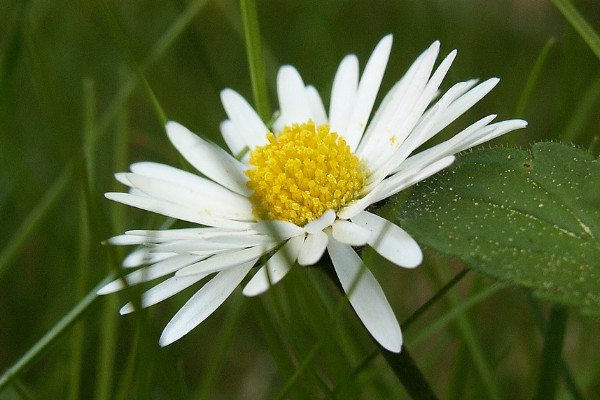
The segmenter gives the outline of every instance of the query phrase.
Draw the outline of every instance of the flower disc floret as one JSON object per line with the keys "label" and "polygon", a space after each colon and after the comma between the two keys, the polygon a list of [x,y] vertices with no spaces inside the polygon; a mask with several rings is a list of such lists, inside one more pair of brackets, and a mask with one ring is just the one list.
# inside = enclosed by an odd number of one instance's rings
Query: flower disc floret
{"label": "flower disc floret", "polygon": [[282,131],[276,135],[270,132],[267,133],[268,144],[257,147],[250,152],[249,164],[253,166],[246,173],[250,180],[246,185],[254,191],[250,199],[254,208],[254,213],[257,218],[265,220],[285,220],[301,226],[319,217],[328,210],[338,211],[360,196],[361,191],[365,185],[367,172],[365,167],[351,151],[345,140],[336,133],[332,132],[327,124],[316,127],[313,120],[307,122],[284,127]]}

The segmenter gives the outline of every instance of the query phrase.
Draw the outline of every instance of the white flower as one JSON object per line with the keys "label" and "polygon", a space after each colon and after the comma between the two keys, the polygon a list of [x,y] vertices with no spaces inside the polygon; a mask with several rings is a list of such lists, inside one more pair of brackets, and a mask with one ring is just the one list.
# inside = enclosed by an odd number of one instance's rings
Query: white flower
{"label": "white flower", "polygon": [[[398,353],[402,346],[401,329],[379,284],[352,247],[369,245],[382,256],[401,267],[414,268],[422,262],[422,253],[417,243],[400,227],[365,210],[370,206],[438,172],[453,162],[454,154],[526,125],[523,120],[511,120],[492,124],[495,114],[483,118],[447,141],[414,155],[413,151],[447,126],[486,95],[499,81],[493,78],[479,84],[474,80],[458,83],[440,97],[439,87],[457,52],[452,52],[433,70],[440,42],[433,43],[413,64],[403,78],[395,84],[367,125],[390,53],[393,36],[387,35],[375,48],[360,79],[357,57],[353,55],[344,57],[335,76],[328,114],[315,87],[305,85],[296,69],[291,66],[282,66],[276,79],[281,113],[273,125],[274,136],[248,103],[236,92],[226,88],[220,95],[229,119],[222,123],[221,131],[231,153],[197,136],[175,121],[165,126],[170,140],[183,156],[202,176],[161,164],[146,162],[132,164],[130,173],[116,174],[117,179],[131,188],[130,193],[106,193],[108,199],[198,225],[192,228],[154,231],[143,230],[129,231],[108,241],[114,245],[145,245],[131,254],[123,262],[124,267],[142,267],[125,276],[129,285],[164,277],[168,277],[142,295],[142,307],[153,305],[216,273],[177,313],[163,331],[159,344],[167,345],[181,338],[205,319],[228,297],[264,255],[272,254],[245,286],[243,293],[248,296],[258,295],[283,278],[294,264],[307,265],[316,264],[327,249],[340,281],[355,311],[373,337],[386,349]],[[116,279],[98,292],[104,294],[123,289],[123,282]],[[133,304],[127,304],[121,310],[122,315],[133,311]],[[230,154],[245,154],[244,148],[250,149],[239,161]]]}

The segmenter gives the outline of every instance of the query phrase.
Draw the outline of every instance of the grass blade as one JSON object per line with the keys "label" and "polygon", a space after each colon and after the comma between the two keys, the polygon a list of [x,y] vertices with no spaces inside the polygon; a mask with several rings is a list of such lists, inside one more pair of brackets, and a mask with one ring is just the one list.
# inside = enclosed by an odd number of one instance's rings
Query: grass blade
{"label": "grass blade", "polygon": [[11,367],[0,377],[0,391],[16,377],[18,376],[34,363],[37,359],[53,345],[57,339],[65,333],[70,327],[81,319],[85,313],[98,303],[99,298],[96,292],[103,286],[114,278],[111,276],[107,276],[95,287],[61,319],[36,343]]}
{"label": "grass blade", "polygon": [[600,37],[578,11],[569,0],[551,0],[554,4],[587,44],[600,61]]}
{"label": "grass blade", "polygon": [[270,117],[270,108],[265,73],[265,68],[261,38],[255,0],[241,0],[240,3],[246,46],[249,67],[253,93],[255,108],[263,121],[268,121]]}

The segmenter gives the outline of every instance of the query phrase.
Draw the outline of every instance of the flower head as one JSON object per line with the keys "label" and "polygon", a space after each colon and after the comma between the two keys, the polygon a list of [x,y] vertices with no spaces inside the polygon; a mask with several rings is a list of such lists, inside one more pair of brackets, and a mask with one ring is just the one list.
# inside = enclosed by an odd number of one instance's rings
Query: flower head
{"label": "flower head", "polygon": [[[422,253],[417,243],[400,227],[368,211],[368,207],[434,174],[453,163],[454,154],[526,125],[526,121],[514,120],[492,123],[495,115],[484,117],[448,140],[416,154],[412,153],[484,97],[499,82],[495,77],[477,85],[476,79],[459,83],[439,97],[439,87],[457,52],[452,52],[433,70],[440,46],[436,41],[413,63],[403,78],[394,85],[372,117],[371,113],[391,48],[392,38],[389,34],[375,48],[360,79],[357,59],[353,54],[344,58],[335,75],[328,114],[315,87],[305,85],[296,69],[290,66],[281,66],[277,79],[280,114],[270,131],[246,100],[233,90],[225,89],[220,96],[229,119],[221,123],[221,131],[231,153],[197,136],[176,122],[169,122],[166,127],[171,142],[201,176],[162,164],[147,162],[132,164],[130,173],[117,174],[117,179],[131,188],[129,193],[107,193],[106,198],[194,224],[191,228],[154,231],[135,230],[110,239],[110,244],[146,246],[131,253],[123,262],[124,267],[140,267],[124,277],[129,284],[167,277],[142,295],[142,307],[153,305],[214,274],[188,301],[171,320],[163,332],[159,343],[166,345],[182,337],[205,319],[230,295],[262,257],[272,254],[243,288],[246,296],[261,294],[284,277],[295,263],[303,266],[316,264],[327,250],[338,277],[355,311],[373,337],[389,351],[400,352],[402,345],[402,336],[399,324],[379,284],[352,247],[368,245],[396,265],[412,269],[422,262]],[[105,295],[123,288],[123,282],[116,279],[98,292]],[[131,303],[121,308],[121,314],[134,311]],[[242,154],[247,147],[248,152],[238,160],[230,154]]]}

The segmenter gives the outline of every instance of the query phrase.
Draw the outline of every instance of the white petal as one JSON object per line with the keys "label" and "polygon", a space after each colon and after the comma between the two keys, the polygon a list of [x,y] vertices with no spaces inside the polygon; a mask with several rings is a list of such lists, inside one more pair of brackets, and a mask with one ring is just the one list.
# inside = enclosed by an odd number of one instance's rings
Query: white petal
{"label": "white petal", "polygon": [[280,281],[287,273],[295,262],[297,258],[304,241],[304,236],[298,236],[289,239],[283,247],[260,268],[244,288],[243,294],[248,297],[259,295],[268,290],[273,285]]}
{"label": "white petal", "polygon": [[[174,256],[145,268],[140,269],[126,275],[124,278],[128,286],[131,286],[142,282],[146,282],[172,273],[183,267],[189,265],[202,259],[202,257],[186,255],[180,255],[178,256]],[[102,295],[118,291],[126,287],[121,279],[117,279],[102,287],[96,294]]]}
{"label": "white petal", "polygon": [[306,90],[307,96],[309,100],[309,104],[311,108],[311,112],[312,118],[314,122],[317,126],[328,123],[327,115],[320,95],[316,89],[311,85],[307,85]]}
{"label": "white petal", "polygon": [[315,233],[321,231],[332,224],[335,220],[336,216],[335,212],[332,210],[328,210],[324,213],[318,218],[308,223],[304,227],[304,231],[308,233]]}
{"label": "white petal", "polygon": [[177,340],[186,334],[198,325],[218,308],[240,283],[254,264],[249,262],[239,266],[223,271],[218,274],[200,289],[179,311],[171,320],[165,328],[160,338],[159,342],[161,346],[165,346]]}
{"label": "white petal", "polygon": [[126,256],[122,262],[122,266],[125,268],[134,268],[145,264],[149,264],[157,262],[174,256],[177,254],[161,253],[151,253],[149,248],[141,248],[131,252],[131,253]]}
{"label": "white petal", "polygon": [[407,114],[401,112],[391,118],[387,124],[386,134],[392,133],[391,137],[383,135],[378,143],[378,151],[372,154],[374,159],[369,160],[369,169],[374,170],[381,170],[379,178],[380,180],[404,160],[418,147],[433,136],[432,127],[443,114],[452,101],[464,93],[467,83],[460,83],[455,85],[443,95],[441,99],[430,109],[426,113],[425,111],[437,93],[442,80],[454,59],[457,51],[453,51],[445,58],[428,81],[424,88],[416,95],[411,104]]}
{"label": "white petal", "polygon": [[115,173],[114,176],[117,181],[125,185],[130,187],[131,185],[131,184],[127,179],[126,174],[127,176],[127,173],[119,172],[120,173]]}
{"label": "white petal", "polygon": [[337,220],[332,226],[332,234],[333,238],[342,243],[353,246],[361,246],[366,245],[371,234],[371,232],[360,225],[358,225],[346,220]]}
{"label": "white petal", "polygon": [[187,253],[204,251],[211,252],[217,252],[220,250],[225,250],[242,248],[251,246],[254,243],[249,243],[245,246],[241,244],[211,242],[204,239],[197,240],[182,240],[162,243],[152,248],[152,251],[182,253]]}
{"label": "white petal", "polygon": [[235,250],[215,255],[209,258],[181,269],[176,272],[176,276],[184,276],[196,274],[204,274],[223,270],[236,265],[247,262],[251,260],[255,260],[259,257],[273,249],[276,245],[262,245],[239,250]]}
{"label": "white petal", "polygon": [[126,193],[106,193],[105,197],[111,200],[115,201],[138,208],[182,220],[208,226],[244,230],[250,229],[251,223],[210,216],[208,213],[201,213],[200,211],[191,209],[183,206],[162,200],[144,196],[139,196]]}
{"label": "white petal", "polygon": [[233,230],[224,228],[206,227],[201,227],[199,228],[186,228],[162,230],[131,230],[126,232],[127,235],[133,235],[142,236],[148,238],[148,242],[157,243],[176,240],[195,239],[207,239],[220,240],[221,237],[227,237],[229,238],[233,236],[240,237],[244,237],[258,234],[258,232],[251,230]]}
{"label": "white petal", "polygon": [[198,211],[224,218],[231,219],[251,221],[255,220],[252,211],[252,206],[250,202],[247,198],[225,190],[221,187],[213,183],[212,185],[196,185],[189,183],[184,185],[165,180],[158,179],[136,174],[130,174],[127,179],[138,189],[155,198],[167,201],[198,210]]}
{"label": "white petal", "polygon": [[447,108],[450,103],[462,92],[461,84],[457,84],[448,91],[443,96],[422,118],[405,140],[401,143],[386,146],[382,146],[379,160],[371,163],[373,172],[368,180],[369,184],[365,190],[369,191],[372,187],[380,182],[394,170],[416,149],[432,136],[431,133],[432,127]]}
{"label": "white petal", "polygon": [[[233,156],[235,156],[242,152],[247,146],[242,136],[238,133],[237,128],[232,121],[228,120],[223,120],[220,125],[220,130],[223,138],[226,144],[229,148]],[[243,162],[248,161],[246,160],[242,159]]]}
{"label": "white petal", "polygon": [[469,109],[486,95],[498,84],[499,80],[498,78],[491,78],[476,86],[464,94],[451,104],[448,108],[443,119],[442,118],[434,128],[434,132],[438,132],[452,122]]}
{"label": "white petal", "polygon": [[525,128],[528,124],[527,121],[521,120],[508,120],[495,123],[490,125],[494,130],[485,135],[474,135],[469,140],[462,143],[460,147],[452,150],[456,153],[479,145],[514,130]]}
{"label": "white petal", "polygon": [[398,353],[402,346],[402,332],[392,309],[388,302],[382,289],[375,278],[351,247],[338,242],[330,237],[327,247],[338,277],[356,313],[372,336],[387,350]]}
{"label": "white petal", "polygon": [[317,231],[314,233],[308,233],[298,256],[298,263],[303,266],[313,265],[317,263],[322,257],[327,245],[328,240],[328,236],[322,231]]}
{"label": "white petal", "polygon": [[221,101],[228,116],[238,130],[238,135],[242,136],[247,146],[251,149],[257,146],[267,144],[266,134],[268,129],[256,112],[241,95],[230,89],[226,89],[221,92]]}
{"label": "white petal", "polygon": [[297,236],[304,232],[304,229],[292,223],[287,221],[271,220],[264,220],[256,223],[252,225],[252,229],[263,234],[268,235],[275,238],[286,239],[295,236]]}
{"label": "white petal", "polygon": [[277,122],[276,131],[280,131],[284,126],[296,123],[305,123],[312,117],[311,108],[305,86],[299,73],[293,66],[285,65],[280,68],[277,77],[277,88],[280,107],[281,115]]}
{"label": "white petal", "polygon": [[392,42],[392,35],[387,35],[378,43],[371,56],[368,61],[358,86],[353,108],[348,122],[344,132],[339,132],[344,138],[352,151],[356,150],[366,126],[370,115],[380,86],[390,53]]}
{"label": "white petal", "polygon": [[330,120],[330,130],[339,134],[345,132],[355,100],[359,76],[359,66],[357,57],[354,55],[348,55],[341,62],[336,73],[332,87],[329,116]]}
{"label": "white petal", "polygon": [[372,191],[368,193],[363,197],[352,202],[347,206],[338,212],[338,219],[351,219],[355,215],[364,210],[369,206],[377,202],[376,198],[379,193],[379,187],[375,187]]}
{"label": "white petal", "polygon": [[[207,276],[208,274],[203,275],[198,275],[182,277],[172,277],[158,284],[142,294],[141,303],[142,308],[146,308],[156,304],[176,294],[198,282]],[[134,304],[131,301],[123,306],[120,310],[121,315],[129,314],[135,310]]]}
{"label": "white petal", "polygon": [[[414,106],[422,93],[428,81],[439,51],[439,42],[436,41],[415,60],[405,75],[392,89],[385,98],[369,126],[357,151],[358,156],[364,158],[369,163],[373,161],[378,161],[378,148],[395,135],[397,141],[402,142],[409,133],[412,127],[421,114],[414,111]],[[410,124],[392,124],[392,121],[408,121],[412,120]]]}
{"label": "white petal", "polygon": [[408,268],[413,268],[417,266],[422,262],[423,256],[421,249],[415,240],[407,233],[398,226],[387,220],[371,213],[364,211],[352,218],[353,222],[371,231],[368,243],[372,247],[381,255],[397,265]]}
{"label": "white petal", "polygon": [[147,244],[152,242],[145,236],[141,236],[133,235],[124,234],[116,236],[110,238],[106,241],[108,244],[115,245],[134,245]]}
{"label": "white petal", "polygon": [[205,175],[216,182],[237,193],[247,196],[251,195],[251,190],[246,187],[246,183],[249,179],[245,174],[245,166],[219,147],[199,137],[191,132],[183,126],[173,121],[169,121],[166,126],[167,133],[171,141],[188,162]]}
{"label": "white petal", "polygon": [[459,147],[459,143],[460,143],[472,136],[486,135],[486,132],[490,132],[494,129],[487,126],[497,115],[490,115],[479,120],[448,140],[418,153],[408,158],[401,164],[397,167],[395,171],[423,168],[423,165],[430,164],[441,158],[455,153],[454,149]]}
{"label": "white petal", "polygon": [[423,167],[422,169],[404,170],[393,175],[381,182],[377,188],[372,192],[373,196],[370,198],[371,204],[380,201],[409,187],[435,174],[451,165],[456,158],[452,155],[443,158]]}

